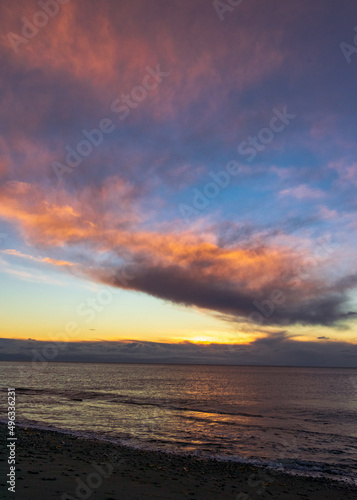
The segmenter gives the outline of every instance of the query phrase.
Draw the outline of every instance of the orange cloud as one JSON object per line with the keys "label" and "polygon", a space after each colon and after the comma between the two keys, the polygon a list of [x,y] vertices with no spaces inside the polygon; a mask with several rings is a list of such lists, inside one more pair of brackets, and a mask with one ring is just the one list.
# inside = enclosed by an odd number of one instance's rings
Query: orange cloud
{"label": "orange cloud", "polygon": [[[334,287],[327,284],[317,272],[325,263],[315,259],[312,271],[304,263],[305,255],[287,246],[270,244],[253,246],[249,249],[236,246],[228,248],[219,248],[212,235],[211,242],[188,231],[162,233],[157,231],[148,232],[141,227],[141,219],[135,192],[130,185],[118,179],[111,179],[102,186],[78,191],[75,199],[70,199],[69,194],[62,190],[50,192],[25,183],[9,182],[0,193],[1,216],[18,224],[26,239],[33,244],[48,248],[84,248],[85,261],[72,268],[97,281],[145,292],[169,300],[237,316],[247,316],[254,308],[255,301],[267,301],[275,288],[285,297],[272,320],[277,323],[288,318],[293,322],[332,322],[341,317],[338,311],[344,299],[343,290],[354,285],[354,280],[347,281]],[[124,262],[132,261],[136,270],[132,279],[121,280],[117,274]],[[68,261],[52,259],[48,257],[39,261],[68,267]],[[121,209],[113,208],[113,196],[117,193],[116,203]],[[103,254],[107,255],[107,264],[99,263]],[[14,255],[17,251],[8,251]]]}
{"label": "orange cloud", "polygon": [[16,250],[12,249],[8,249],[6,250],[2,250],[2,253],[26,259],[42,263],[46,263],[57,266],[74,266],[78,264],[76,264],[71,262],[53,259],[48,257],[32,257],[34,256],[24,254]]}

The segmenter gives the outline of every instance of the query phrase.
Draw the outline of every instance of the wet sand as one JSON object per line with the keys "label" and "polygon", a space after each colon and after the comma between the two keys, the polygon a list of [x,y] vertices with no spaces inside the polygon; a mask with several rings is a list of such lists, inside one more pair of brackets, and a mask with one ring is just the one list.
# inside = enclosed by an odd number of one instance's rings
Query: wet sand
{"label": "wet sand", "polygon": [[143,451],[94,440],[80,438],[55,432],[16,428],[16,494],[9,492],[6,475],[9,473],[7,439],[8,435],[6,427],[0,424],[1,445],[0,468],[0,499],[40,500],[60,499],[147,500],[176,500],[180,499],[203,500],[250,500],[254,499],[315,500],[357,500],[357,490],[354,486],[345,485],[325,479],[295,477],[261,468],[252,467],[234,463],[225,463],[157,452]]}

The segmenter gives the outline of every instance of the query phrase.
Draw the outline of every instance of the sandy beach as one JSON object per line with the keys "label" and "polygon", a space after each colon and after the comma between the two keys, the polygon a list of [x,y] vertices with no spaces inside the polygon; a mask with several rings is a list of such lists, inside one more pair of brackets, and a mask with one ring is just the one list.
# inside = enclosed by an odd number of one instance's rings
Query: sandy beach
{"label": "sandy beach", "polygon": [[0,481],[0,497],[4,499],[84,499],[91,498],[107,500],[121,499],[125,500],[164,499],[220,500],[227,499],[238,500],[263,499],[309,499],[316,500],[357,499],[357,491],[354,487],[333,482],[327,479],[319,479],[295,477],[235,463],[226,463],[149,451],[137,450],[100,441],[80,438],[66,434],[17,427],[16,462],[16,494],[8,492],[5,475],[9,472],[6,449],[6,427],[1,425],[2,452],[0,462],[1,477]]}

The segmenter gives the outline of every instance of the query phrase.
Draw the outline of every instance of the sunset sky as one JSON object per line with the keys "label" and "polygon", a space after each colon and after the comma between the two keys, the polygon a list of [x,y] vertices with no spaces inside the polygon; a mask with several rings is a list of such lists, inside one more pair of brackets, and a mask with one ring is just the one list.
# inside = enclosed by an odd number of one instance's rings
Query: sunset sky
{"label": "sunset sky", "polygon": [[[87,341],[116,346],[146,346],[147,360],[151,360],[150,349],[183,342],[233,344],[260,352],[260,363],[272,345],[279,363],[298,362],[308,352],[331,362],[335,351],[337,364],[357,367],[357,194],[357,5],[349,0],[277,1],[140,0],[117,2],[108,0],[4,1],[0,5],[1,40],[0,222],[1,338],[27,340],[21,343],[0,342],[0,359],[15,358],[17,346],[27,346],[28,340],[53,341],[56,335],[73,342]],[[229,360],[244,362],[244,357]]]}

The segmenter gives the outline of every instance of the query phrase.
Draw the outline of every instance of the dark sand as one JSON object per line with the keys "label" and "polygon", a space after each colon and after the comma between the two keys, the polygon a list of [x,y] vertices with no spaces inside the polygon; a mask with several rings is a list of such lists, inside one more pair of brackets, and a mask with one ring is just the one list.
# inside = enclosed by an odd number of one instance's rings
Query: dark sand
{"label": "dark sand", "polygon": [[99,441],[79,438],[54,432],[16,428],[17,441],[16,452],[16,494],[8,492],[6,482],[6,475],[9,471],[7,460],[8,452],[6,447],[8,434],[5,425],[0,425],[1,448],[0,469],[0,499],[38,500],[74,498],[136,500],[158,499],[247,500],[256,499],[315,500],[344,500],[357,499],[357,491],[355,487],[347,486],[324,479],[301,478],[234,463],[225,463],[162,453],[136,450]]}

